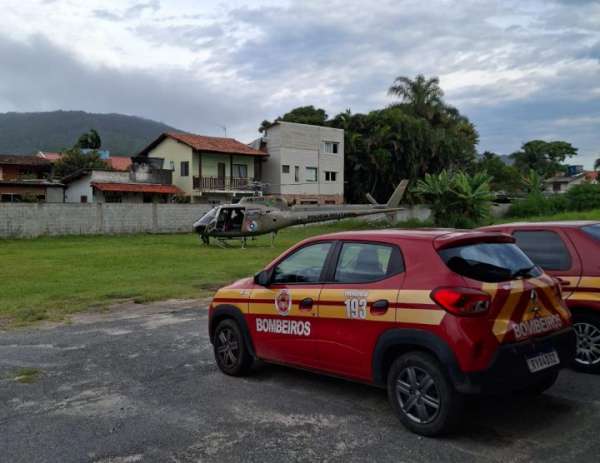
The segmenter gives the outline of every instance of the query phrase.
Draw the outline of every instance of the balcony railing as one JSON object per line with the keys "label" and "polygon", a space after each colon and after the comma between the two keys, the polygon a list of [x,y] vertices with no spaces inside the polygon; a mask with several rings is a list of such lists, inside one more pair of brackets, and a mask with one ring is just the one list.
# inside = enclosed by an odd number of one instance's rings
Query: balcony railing
{"label": "balcony railing", "polygon": [[248,178],[222,177],[193,177],[193,188],[197,190],[208,191],[228,191],[253,190],[253,180]]}

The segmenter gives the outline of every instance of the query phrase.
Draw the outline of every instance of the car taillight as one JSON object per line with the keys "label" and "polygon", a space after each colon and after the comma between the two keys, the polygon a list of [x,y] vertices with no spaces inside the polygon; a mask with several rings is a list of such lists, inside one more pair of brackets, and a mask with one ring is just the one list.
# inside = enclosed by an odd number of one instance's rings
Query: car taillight
{"label": "car taillight", "polygon": [[454,314],[464,316],[480,315],[486,313],[490,307],[491,299],[490,294],[476,289],[459,287],[441,287],[432,291],[430,297],[434,301],[447,311]]}

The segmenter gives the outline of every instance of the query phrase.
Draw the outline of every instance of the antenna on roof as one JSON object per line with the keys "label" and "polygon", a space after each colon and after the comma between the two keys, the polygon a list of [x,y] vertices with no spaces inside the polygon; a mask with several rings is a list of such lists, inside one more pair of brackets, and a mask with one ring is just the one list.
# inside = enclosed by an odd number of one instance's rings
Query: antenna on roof
{"label": "antenna on roof", "polygon": [[224,130],[224,136],[227,137],[227,127],[225,125],[215,124],[217,126]]}

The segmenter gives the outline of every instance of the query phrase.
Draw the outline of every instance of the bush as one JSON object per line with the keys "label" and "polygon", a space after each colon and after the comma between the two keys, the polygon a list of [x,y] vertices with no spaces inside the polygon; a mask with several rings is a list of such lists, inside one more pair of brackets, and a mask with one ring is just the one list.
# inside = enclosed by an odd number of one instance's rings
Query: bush
{"label": "bush", "polygon": [[445,170],[437,175],[426,174],[425,179],[419,181],[414,191],[421,199],[430,204],[435,225],[444,227],[461,228],[472,228],[483,224],[490,216],[492,195],[490,191],[490,183],[491,177],[485,173],[478,173],[474,175],[469,175],[463,172],[450,173]]}
{"label": "bush", "polygon": [[568,206],[569,210],[576,210],[580,211],[600,208],[600,184],[582,183],[584,184],[577,185],[571,188],[565,195],[568,202]]}
{"label": "bush", "polygon": [[563,212],[572,211],[582,211],[596,209],[600,209],[600,184],[595,184],[585,183],[572,187],[566,194],[557,194],[546,196],[539,192],[532,192],[525,198],[514,202],[508,212],[507,216],[512,217],[525,217],[545,215],[552,215]]}
{"label": "bush", "polygon": [[508,212],[507,216],[512,217],[525,217],[541,215],[551,215],[562,212],[568,209],[568,200],[565,195],[561,195],[557,194],[549,196],[545,196],[539,192],[533,192],[523,199],[515,201],[511,206]]}

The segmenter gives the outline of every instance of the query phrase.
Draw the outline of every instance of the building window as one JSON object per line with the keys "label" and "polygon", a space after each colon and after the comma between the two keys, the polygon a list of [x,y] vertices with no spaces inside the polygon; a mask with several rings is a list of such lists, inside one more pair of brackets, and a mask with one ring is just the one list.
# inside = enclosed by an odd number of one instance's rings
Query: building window
{"label": "building window", "polygon": [[175,171],[175,162],[171,160],[172,161],[169,161],[170,170],[173,171]]}
{"label": "building window", "polygon": [[331,171],[325,171],[325,181],[335,182],[337,178],[337,172]]}
{"label": "building window", "polygon": [[327,154],[338,154],[339,150],[339,143],[337,142],[332,142],[326,141],[321,143],[321,152]]}
{"label": "building window", "polygon": [[317,172],[318,174],[317,168],[313,167],[307,167],[306,170],[306,181],[309,182],[316,182],[318,181],[318,177]]}
{"label": "building window", "polygon": [[185,161],[180,163],[180,175],[181,177],[185,177],[189,176],[189,161]]}
{"label": "building window", "polygon": [[285,174],[289,174],[290,172],[290,166],[288,165],[282,165],[282,173]]}
{"label": "building window", "polygon": [[232,177],[235,178],[248,178],[248,166],[245,164],[233,164],[232,167]]}
{"label": "building window", "polygon": [[87,203],[88,201],[87,195],[82,195],[80,198],[80,202],[83,203]]}
{"label": "building window", "polygon": [[300,173],[299,166],[295,166],[294,171],[294,180],[295,182],[299,182],[300,180]]}
{"label": "building window", "polygon": [[106,203],[121,203],[123,198],[123,194],[120,192],[105,191],[107,192],[104,192],[104,199]]}

